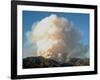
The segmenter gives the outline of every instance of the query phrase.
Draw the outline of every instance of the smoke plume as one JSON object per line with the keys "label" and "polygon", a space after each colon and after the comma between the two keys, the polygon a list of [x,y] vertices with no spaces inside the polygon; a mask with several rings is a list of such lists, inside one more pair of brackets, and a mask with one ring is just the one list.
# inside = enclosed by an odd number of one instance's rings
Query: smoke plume
{"label": "smoke plume", "polygon": [[72,55],[73,56],[75,57],[75,53],[76,55],[78,51],[78,54],[82,54],[81,53],[81,52],[79,53],[80,48],[79,50],[78,48],[80,47],[78,47],[81,43],[83,47],[81,48],[84,48],[83,44],[81,42],[81,36],[82,36],[80,31],[75,28],[71,22],[72,21],[68,21],[66,18],[60,17],[54,14],[51,15],[47,17],[46,17],[40,21],[35,24],[32,28],[32,32],[31,30],[28,35],[30,36],[28,37],[31,43],[36,43],[37,49],[37,55],[40,56],[44,57],[45,58],[49,58],[62,62],[64,62],[70,59]]}

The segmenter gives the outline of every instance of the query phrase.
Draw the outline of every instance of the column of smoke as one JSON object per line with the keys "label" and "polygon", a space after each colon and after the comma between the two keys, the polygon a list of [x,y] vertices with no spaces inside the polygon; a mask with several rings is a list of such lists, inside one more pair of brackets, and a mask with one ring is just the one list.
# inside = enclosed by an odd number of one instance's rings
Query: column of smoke
{"label": "column of smoke", "polygon": [[[73,27],[72,23],[66,19],[62,17],[57,17],[59,16],[52,14],[54,15],[51,15],[47,17],[46,17],[40,21],[34,26],[36,27],[32,29],[31,34],[31,41],[36,42],[37,48],[37,55],[40,56],[45,57],[43,58],[48,58],[56,60],[62,62],[64,62],[70,59],[70,57],[74,54],[73,52],[75,48],[80,42],[81,37],[81,33]],[[75,55],[74,56],[75,58]]]}

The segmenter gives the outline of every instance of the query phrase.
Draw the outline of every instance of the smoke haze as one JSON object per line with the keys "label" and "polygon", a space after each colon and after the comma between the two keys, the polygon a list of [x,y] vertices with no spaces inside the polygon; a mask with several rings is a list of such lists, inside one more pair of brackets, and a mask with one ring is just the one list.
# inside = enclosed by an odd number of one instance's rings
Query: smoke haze
{"label": "smoke haze", "polygon": [[79,57],[81,54],[86,55],[84,54],[88,52],[88,46],[86,49],[86,45],[82,44],[81,40],[82,34],[82,32],[81,32],[74,27],[71,21],[67,20],[66,18],[60,17],[54,14],[51,15],[47,17],[46,17],[38,22],[34,25],[33,24],[32,30],[27,33],[28,42],[31,44],[35,43],[36,47],[37,47],[36,52],[37,56],[41,56],[45,58],[49,58],[59,61],[64,62],[68,60],[72,57]]}

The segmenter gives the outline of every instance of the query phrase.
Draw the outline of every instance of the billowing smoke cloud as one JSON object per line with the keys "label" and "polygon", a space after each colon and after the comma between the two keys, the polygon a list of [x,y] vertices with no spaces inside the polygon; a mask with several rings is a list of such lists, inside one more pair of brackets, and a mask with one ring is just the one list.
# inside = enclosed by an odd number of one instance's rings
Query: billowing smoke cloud
{"label": "billowing smoke cloud", "polygon": [[[49,58],[54,59],[58,61],[65,62],[65,61],[70,59],[71,55],[72,57],[76,57],[83,52],[81,52],[82,50],[86,51],[83,44],[81,42],[81,36],[82,36],[81,32],[76,29],[75,28],[71,22],[66,19],[62,17],[58,17],[58,16],[53,14],[49,16],[36,23],[32,28],[32,32],[31,30],[28,34],[29,38],[28,36],[30,42],[32,43],[36,43],[37,49],[37,55],[40,56],[44,57],[45,58]],[[80,48],[82,47],[82,49],[78,49]]]}

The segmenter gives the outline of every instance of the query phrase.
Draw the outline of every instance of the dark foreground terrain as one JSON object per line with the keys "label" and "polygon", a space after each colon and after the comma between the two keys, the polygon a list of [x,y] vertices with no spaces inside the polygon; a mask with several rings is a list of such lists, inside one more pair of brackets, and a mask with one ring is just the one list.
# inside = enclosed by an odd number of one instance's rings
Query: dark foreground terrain
{"label": "dark foreground terrain", "polygon": [[40,56],[36,57],[28,57],[23,59],[23,68],[39,68],[52,67],[61,67],[74,66],[86,66],[87,65],[88,67],[89,63],[89,59],[87,57],[86,59],[74,58],[70,59],[70,61],[66,63],[61,63],[51,59],[46,59]]}

